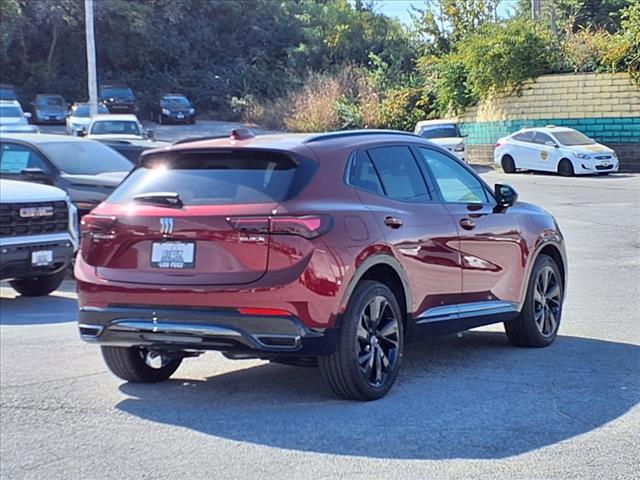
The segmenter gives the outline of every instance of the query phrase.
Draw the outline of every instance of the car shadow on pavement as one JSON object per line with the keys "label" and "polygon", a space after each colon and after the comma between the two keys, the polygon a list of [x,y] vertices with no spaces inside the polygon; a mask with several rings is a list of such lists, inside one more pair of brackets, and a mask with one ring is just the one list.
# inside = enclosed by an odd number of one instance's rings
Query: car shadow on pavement
{"label": "car shadow on pavement", "polygon": [[120,390],[129,397],[117,404],[119,410],[149,421],[184,427],[209,435],[242,442],[301,451],[380,458],[413,459],[484,459],[509,457],[551,445],[594,430],[623,415],[638,403],[640,397],[637,374],[640,363],[640,348],[634,345],[574,337],[559,337],[554,345],[545,349],[511,348],[503,333],[467,332],[463,336],[433,339],[410,345],[405,353],[401,374],[392,391],[379,401],[365,403],[336,400],[324,384],[318,370],[268,364],[237,370],[201,381],[178,379],[155,385],[122,384]]}
{"label": "car shadow on pavement", "polygon": [[33,297],[17,296],[14,298],[6,298],[4,297],[0,299],[0,325],[37,325],[61,323],[77,321],[77,301],[73,298],[68,297],[62,292],[59,293],[55,292],[47,296],[39,297]]}

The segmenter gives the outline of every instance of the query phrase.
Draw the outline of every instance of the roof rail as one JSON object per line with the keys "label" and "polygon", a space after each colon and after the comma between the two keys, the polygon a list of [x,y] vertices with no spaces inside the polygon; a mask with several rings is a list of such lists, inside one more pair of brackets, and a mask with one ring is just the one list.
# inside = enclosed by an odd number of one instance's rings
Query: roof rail
{"label": "roof rail", "polygon": [[229,134],[222,134],[220,135],[207,136],[197,137],[192,137],[181,139],[176,141],[171,145],[176,145],[200,141],[212,140],[225,138],[229,138]]}
{"label": "roof rail", "polygon": [[421,138],[413,133],[394,130],[370,129],[361,129],[359,130],[348,130],[342,131],[321,133],[316,135],[311,136],[303,140],[302,143],[306,144],[311,143],[338,138],[353,136],[380,135],[394,135],[416,137]]}

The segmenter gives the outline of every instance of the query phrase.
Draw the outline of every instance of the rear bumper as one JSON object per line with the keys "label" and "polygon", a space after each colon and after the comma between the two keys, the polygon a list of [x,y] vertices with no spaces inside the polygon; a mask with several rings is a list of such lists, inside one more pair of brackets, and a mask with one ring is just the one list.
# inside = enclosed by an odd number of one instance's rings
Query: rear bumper
{"label": "rear bumper", "polygon": [[328,355],[334,351],[337,337],[337,329],[311,329],[303,326],[299,320],[292,316],[262,316],[244,315],[228,309],[154,309],[146,307],[85,307],[80,309],[78,326],[81,338],[88,342],[103,345],[131,347],[142,346],[155,350],[186,351],[197,351],[214,350],[263,356],[288,354],[305,356]]}

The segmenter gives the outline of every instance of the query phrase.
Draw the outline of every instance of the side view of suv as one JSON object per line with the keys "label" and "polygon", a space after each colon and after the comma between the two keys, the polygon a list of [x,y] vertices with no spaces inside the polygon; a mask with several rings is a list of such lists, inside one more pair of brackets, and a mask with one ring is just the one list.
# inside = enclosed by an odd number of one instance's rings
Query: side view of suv
{"label": "side view of suv", "polygon": [[[46,295],[57,289],[63,281],[65,270],[70,264],[78,245],[77,218],[76,210],[63,190],[51,186],[34,184],[18,181],[0,179],[0,279],[10,279],[11,286],[24,296],[39,296]],[[13,161],[21,162],[21,156],[15,155]]]}
{"label": "side view of suv", "polygon": [[101,345],[106,364],[117,376],[132,382],[159,382],[172,376],[183,359],[210,350],[222,351],[229,358],[259,358],[296,365],[317,365],[335,393],[347,399],[370,400],[384,396],[392,386],[400,369],[405,342],[423,335],[445,334],[502,321],[512,344],[539,348],[551,344],[558,333],[566,283],[565,241],[552,215],[533,205],[518,201],[514,189],[500,184],[491,190],[473,170],[447,151],[413,134],[390,131],[354,131],[317,134],[290,134],[254,137],[249,131],[234,131],[230,137],[189,142],[143,153],[141,162],[107,200],[83,218],[81,248],[75,266],[80,309],[79,328],[82,339]]}

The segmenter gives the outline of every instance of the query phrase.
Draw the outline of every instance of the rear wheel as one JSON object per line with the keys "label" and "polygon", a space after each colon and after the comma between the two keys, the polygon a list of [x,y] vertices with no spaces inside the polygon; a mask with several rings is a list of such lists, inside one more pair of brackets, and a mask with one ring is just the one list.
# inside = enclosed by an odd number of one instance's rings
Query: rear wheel
{"label": "rear wheel", "polygon": [[509,155],[505,155],[502,159],[501,163],[503,171],[508,174],[511,174],[516,172],[516,167],[514,159]]}
{"label": "rear wheel", "polygon": [[50,275],[24,278],[11,281],[10,284],[17,292],[24,296],[31,297],[44,296],[56,290],[61,284],[64,278],[64,269],[63,271]]}
{"label": "rear wheel", "polygon": [[563,299],[563,286],[560,272],[557,264],[552,258],[546,255],[540,255],[536,260],[532,270],[522,311],[516,319],[504,324],[507,335],[512,344],[517,346],[538,347],[543,347],[552,343],[556,338],[561,319]]}
{"label": "rear wheel", "polygon": [[559,162],[558,167],[558,173],[562,176],[569,177],[574,175],[574,168],[572,162],[566,159],[563,159]]}
{"label": "rear wheel", "polygon": [[182,358],[176,357],[171,357],[140,347],[121,347],[103,346],[101,349],[106,364],[112,373],[124,380],[137,383],[156,383],[166,380],[175,372],[182,362]]}
{"label": "rear wheel", "polygon": [[344,314],[336,351],[332,355],[317,358],[322,373],[337,396],[352,400],[373,400],[381,398],[387,393],[395,381],[400,365],[403,349],[403,324],[401,310],[395,297],[388,287],[378,282],[364,281],[356,288]]}

